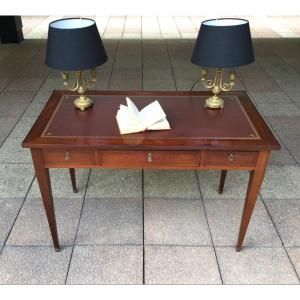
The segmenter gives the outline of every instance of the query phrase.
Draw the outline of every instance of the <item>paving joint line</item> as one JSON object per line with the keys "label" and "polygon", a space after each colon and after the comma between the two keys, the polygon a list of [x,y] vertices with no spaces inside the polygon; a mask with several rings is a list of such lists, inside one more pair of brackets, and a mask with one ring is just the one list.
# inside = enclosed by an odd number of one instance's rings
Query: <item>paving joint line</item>
{"label": "paving joint line", "polygon": [[111,83],[112,78],[115,65],[116,61],[117,54],[120,41],[118,38],[117,43],[114,56],[113,61],[113,63],[109,79],[107,89],[109,92]]}
{"label": "paving joint line", "polygon": [[65,285],[67,282],[67,281],[72,260],[74,251],[76,244],[77,237],[79,229],[81,219],[83,211],[85,200],[90,179],[91,174],[91,170],[90,168],[85,190],[83,197],[83,199],[80,212],[76,229],[74,240],[74,242],[72,246],[71,254],[69,260],[68,266],[64,283]]}
{"label": "paving joint line", "polygon": [[178,91],[177,84],[175,79],[174,70],[170,54],[167,44],[165,37],[164,39],[161,31],[161,28],[158,16],[157,15],[157,19],[159,30],[161,37],[161,38],[164,42],[165,48],[168,55],[169,60],[171,68],[175,90]]}
{"label": "paving joint line", "polygon": [[15,217],[13,222],[7,235],[0,250],[0,257],[5,246],[10,246],[5,244],[7,243],[7,242],[15,224],[20,213],[22,208],[23,207],[28,195],[31,188],[36,177],[35,175],[34,175],[32,180],[29,186],[22,202]]}
{"label": "paving joint line", "polygon": [[300,273],[299,275],[294,264],[289,254],[281,237],[273,219],[269,210],[264,200],[264,199],[260,193],[259,193],[264,206],[274,227],[277,233],[282,245],[282,247],[284,250],[291,264],[297,278],[300,284]]}
{"label": "paving joint line", "polygon": [[211,229],[209,223],[205,206],[201,189],[200,184],[200,180],[197,171],[194,171],[196,176],[197,184],[199,191],[201,200],[200,201],[200,202],[202,205],[204,213],[210,236],[211,242],[213,249],[217,265],[221,282],[223,285],[224,283],[224,282],[221,271],[220,267],[216,250],[216,245],[215,247],[214,242],[212,236]]}

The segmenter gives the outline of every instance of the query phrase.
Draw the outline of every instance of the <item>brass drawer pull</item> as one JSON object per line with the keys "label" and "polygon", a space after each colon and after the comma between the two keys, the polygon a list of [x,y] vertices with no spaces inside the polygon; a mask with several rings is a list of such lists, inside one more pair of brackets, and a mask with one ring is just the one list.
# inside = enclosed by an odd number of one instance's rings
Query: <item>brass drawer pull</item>
{"label": "brass drawer pull", "polygon": [[65,154],[65,159],[66,161],[70,160],[71,156],[70,152],[68,150]]}
{"label": "brass drawer pull", "polygon": [[152,157],[152,153],[148,153],[147,160],[150,164],[151,163],[153,158]]}
{"label": "brass drawer pull", "polygon": [[235,160],[235,154],[231,153],[228,155],[228,160],[232,162],[233,161]]}

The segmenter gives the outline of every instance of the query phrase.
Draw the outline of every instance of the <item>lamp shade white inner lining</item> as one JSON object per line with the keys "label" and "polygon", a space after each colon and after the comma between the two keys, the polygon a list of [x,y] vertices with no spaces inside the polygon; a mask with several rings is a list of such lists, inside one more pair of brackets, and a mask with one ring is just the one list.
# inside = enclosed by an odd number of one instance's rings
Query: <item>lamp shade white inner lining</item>
{"label": "lamp shade white inner lining", "polygon": [[81,28],[88,27],[94,24],[94,22],[93,20],[77,18],[75,20],[75,18],[73,19],[64,19],[52,22],[50,25],[51,27],[59,29],[76,29]]}
{"label": "lamp shade white inner lining", "polygon": [[204,21],[203,24],[211,26],[232,26],[246,24],[247,22],[246,20],[240,19],[233,19],[227,18],[225,19],[216,19]]}

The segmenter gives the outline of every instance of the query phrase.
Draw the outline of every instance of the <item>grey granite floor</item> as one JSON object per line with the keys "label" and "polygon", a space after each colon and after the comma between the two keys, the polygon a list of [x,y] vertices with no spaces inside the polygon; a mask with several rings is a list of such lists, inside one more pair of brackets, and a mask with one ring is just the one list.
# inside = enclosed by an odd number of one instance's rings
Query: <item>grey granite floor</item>
{"label": "grey granite floor", "polygon": [[[115,284],[160,284],[182,283],[217,284],[262,283],[299,284],[300,268],[300,84],[300,38],[285,38],[278,36],[270,29],[265,34],[268,38],[258,37],[259,27],[255,22],[254,31],[255,63],[237,70],[238,78],[237,89],[246,90],[280,141],[283,149],[273,154],[245,241],[243,252],[236,253],[234,247],[236,240],[248,176],[247,172],[229,172],[223,196],[217,193],[219,172],[209,171],[77,170],[78,194],[72,192],[67,170],[52,170],[51,175],[60,242],[63,250],[58,253],[53,250],[49,231],[29,152],[21,148],[20,144],[47,101],[52,90],[63,86],[58,73],[44,66],[45,40],[33,38],[43,35],[39,28],[26,32],[28,39],[18,45],[0,45],[0,259],[0,284],[73,284],[92,283]],[[109,59],[107,63],[98,69],[97,89],[108,90],[189,90],[198,78],[200,70],[190,63],[196,27],[190,33],[181,21],[181,36],[176,36],[176,30],[170,27],[168,36],[167,23],[141,32],[126,30],[123,23],[122,36],[115,23],[110,24],[115,31],[99,24]],[[195,90],[203,89],[200,84],[196,84]]]}

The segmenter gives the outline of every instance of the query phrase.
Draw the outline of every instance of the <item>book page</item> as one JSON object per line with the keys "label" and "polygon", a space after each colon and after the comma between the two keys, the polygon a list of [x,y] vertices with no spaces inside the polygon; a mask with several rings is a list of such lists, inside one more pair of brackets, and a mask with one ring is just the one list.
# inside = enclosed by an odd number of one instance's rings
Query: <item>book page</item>
{"label": "book page", "polygon": [[126,97],[126,99],[128,111],[132,119],[134,119],[136,122],[144,125],[144,123],[139,111],[135,104],[133,103],[129,97]]}
{"label": "book page", "polygon": [[166,118],[164,118],[160,120],[152,125],[147,129],[151,130],[160,130],[171,129],[170,126],[170,125]]}
{"label": "book page", "polygon": [[157,100],[148,105],[140,111],[140,115],[146,127],[148,128],[152,125],[164,118],[166,117],[166,116],[161,106]]}
{"label": "book page", "polygon": [[125,106],[126,109],[119,109],[116,116],[118,126],[121,134],[125,134],[143,131],[146,129],[145,126],[139,123],[132,119],[130,114],[125,110],[128,108],[126,107]]}

